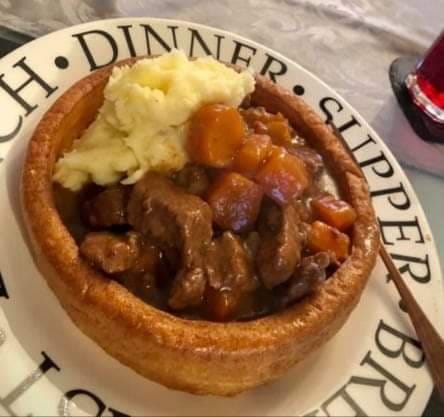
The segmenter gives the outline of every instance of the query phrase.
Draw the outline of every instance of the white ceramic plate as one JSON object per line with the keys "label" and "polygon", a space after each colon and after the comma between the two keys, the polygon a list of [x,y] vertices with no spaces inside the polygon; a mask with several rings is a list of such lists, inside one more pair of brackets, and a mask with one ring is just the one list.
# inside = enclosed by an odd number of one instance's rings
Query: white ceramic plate
{"label": "white ceramic plate", "polygon": [[383,265],[378,262],[361,302],[346,325],[333,340],[278,381],[231,399],[195,396],[170,390],[144,379],[106,354],[75,327],[43,280],[32,261],[22,230],[18,188],[22,160],[27,143],[37,122],[52,103],[71,85],[96,67],[133,54],[161,54],[168,48],[176,46],[195,56],[211,53],[221,60],[247,65],[275,77],[276,81],[300,95],[325,119],[332,118],[361,162],[373,194],[373,200],[387,246],[409,285],[430,317],[439,328],[443,328],[443,294],[439,263],[429,227],[413,190],[398,164],[382,141],[362,118],[328,86],[294,62],[271,50],[233,34],[191,23],[147,18],[128,18],[90,23],[56,32],[25,45],[0,61],[0,157],[7,154],[0,179],[0,211],[1,215],[0,264],[3,277],[0,287],[0,415],[162,415],[166,414],[199,415],[392,415],[421,415],[432,389],[432,383],[407,316],[398,306],[399,298],[387,278]]}

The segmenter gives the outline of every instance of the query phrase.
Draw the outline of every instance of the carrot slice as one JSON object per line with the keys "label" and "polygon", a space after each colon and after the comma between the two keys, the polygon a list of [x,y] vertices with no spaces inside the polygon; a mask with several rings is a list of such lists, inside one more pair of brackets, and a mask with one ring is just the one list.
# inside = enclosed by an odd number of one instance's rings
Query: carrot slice
{"label": "carrot slice", "polygon": [[286,118],[280,113],[275,114],[269,113],[263,108],[250,108],[241,111],[243,117],[249,128],[253,130],[255,133],[262,134],[266,134],[270,136],[274,144],[284,146],[290,146],[294,135],[294,132]]}
{"label": "carrot slice", "polygon": [[212,167],[222,168],[230,164],[236,152],[243,143],[246,129],[245,124],[238,110],[232,107],[220,104],[209,104],[200,108],[192,117],[190,121],[190,128],[187,143],[187,149],[190,159],[195,162]]}
{"label": "carrot slice", "polygon": [[279,147],[273,146],[269,158],[259,170],[255,178],[257,182],[263,189],[265,194],[281,205],[287,204],[292,200],[300,196],[309,185],[310,180],[308,172],[303,161],[299,158],[286,152],[283,148]]}
{"label": "carrot slice", "polygon": [[316,221],[310,225],[307,244],[309,250],[314,253],[329,251],[334,253],[338,261],[344,261],[348,256],[350,248],[350,238],[345,234],[339,231],[339,230],[320,221]]}
{"label": "carrot slice", "polygon": [[356,212],[352,206],[344,200],[338,199],[330,195],[325,195],[312,200],[311,205],[314,214],[316,218],[336,228],[341,231],[347,231],[354,223],[357,217]]}
{"label": "carrot slice", "polygon": [[269,153],[271,148],[271,138],[267,135],[263,135],[253,134],[246,137],[245,143],[241,147],[234,158],[232,167],[234,171],[238,172],[249,178],[253,178],[262,164],[263,164]]}
{"label": "carrot slice", "polygon": [[231,172],[226,172],[221,175],[212,183],[207,191],[206,200],[212,209],[213,213],[213,220],[220,228],[237,232],[241,232],[247,230],[253,226],[256,221],[258,215],[263,194],[262,190],[257,184],[245,177],[237,173]]}

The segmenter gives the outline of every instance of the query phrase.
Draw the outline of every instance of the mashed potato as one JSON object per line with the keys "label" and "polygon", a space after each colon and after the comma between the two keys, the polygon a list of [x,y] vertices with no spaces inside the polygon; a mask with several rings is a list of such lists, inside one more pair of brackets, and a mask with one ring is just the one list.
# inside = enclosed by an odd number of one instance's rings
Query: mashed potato
{"label": "mashed potato", "polygon": [[174,51],[157,58],[140,60],[132,66],[115,67],[104,92],[105,100],[96,119],[79,139],[74,143],[73,148],[58,160],[55,167],[54,180],[74,192],[90,181],[104,186],[120,181],[126,184],[132,184],[139,180],[146,171],[151,170],[167,172],[181,169],[188,160],[185,144],[189,119],[193,113],[203,105],[209,103],[222,103],[237,107],[241,103],[245,96],[254,90],[254,79],[251,73],[247,71],[239,73],[209,57],[189,60],[182,51]]}

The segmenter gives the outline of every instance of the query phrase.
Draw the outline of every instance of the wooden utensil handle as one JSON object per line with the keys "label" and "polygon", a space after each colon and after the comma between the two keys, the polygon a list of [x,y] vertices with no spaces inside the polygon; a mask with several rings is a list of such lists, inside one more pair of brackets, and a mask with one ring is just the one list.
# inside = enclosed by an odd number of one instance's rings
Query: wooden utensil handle
{"label": "wooden utensil handle", "polygon": [[444,401],[444,341],[440,335],[424,313],[410,290],[400,275],[391,257],[383,245],[381,244],[380,254],[389,272],[389,273],[401,296],[416,332],[420,340],[425,353],[430,372],[432,373],[434,382],[442,400]]}
{"label": "wooden utensil handle", "polygon": [[[399,293],[400,294],[425,353],[428,366],[437,389],[442,400],[444,401],[444,340],[436,330],[425,314],[408,287],[407,286],[382,242],[380,248],[380,254]],[[364,178],[366,178],[355,156],[348,146],[343,136],[336,126],[330,122],[332,130],[355,163]]]}

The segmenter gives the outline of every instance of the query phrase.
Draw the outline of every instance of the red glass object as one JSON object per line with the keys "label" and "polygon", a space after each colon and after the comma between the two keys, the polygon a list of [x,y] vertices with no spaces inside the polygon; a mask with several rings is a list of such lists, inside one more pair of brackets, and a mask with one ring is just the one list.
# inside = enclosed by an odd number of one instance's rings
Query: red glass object
{"label": "red glass object", "polygon": [[414,102],[432,119],[436,122],[444,124],[444,30],[430,48],[423,59],[418,64],[415,72],[409,75],[406,79],[406,85]]}

